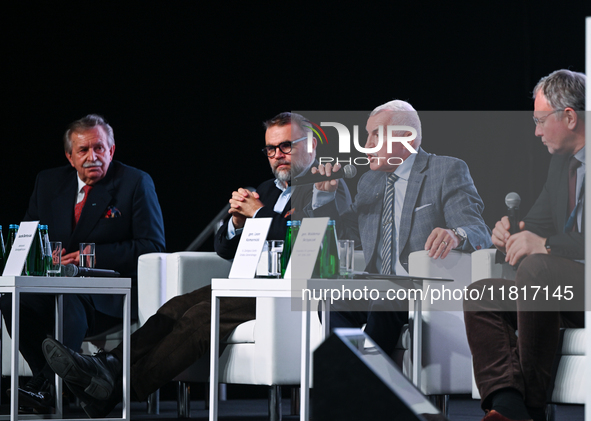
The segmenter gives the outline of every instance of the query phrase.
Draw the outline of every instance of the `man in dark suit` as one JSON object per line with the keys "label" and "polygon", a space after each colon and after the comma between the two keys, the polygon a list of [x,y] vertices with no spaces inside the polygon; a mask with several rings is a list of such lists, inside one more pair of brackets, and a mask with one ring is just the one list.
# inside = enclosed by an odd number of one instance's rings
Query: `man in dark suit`
{"label": "man in dark suit", "polygon": [[[219,255],[225,258],[233,258],[235,253],[241,231],[247,218],[272,216],[273,220],[268,239],[284,239],[287,219],[299,213],[312,194],[312,186],[292,188],[288,185],[292,175],[308,171],[314,161],[316,142],[314,138],[312,151],[307,152],[302,141],[307,138],[304,117],[293,113],[282,113],[265,123],[266,131],[264,152],[268,159],[276,179],[262,183],[255,193],[245,189],[239,189],[232,194],[229,221],[219,230],[215,240],[215,248]],[[190,293],[175,297],[163,305],[146,323],[131,336],[131,389],[133,397],[142,400],[168,382],[198,359],[209,349],[211,317],[211,286],[206,286]],[[78,354],[52,339],[43,342],[43,350],[48,362],[57,374],[61,376],[83,402],[83,408],[90,417],[105,417],[121,399],[121,386],[117,384],[121,377],[122,345],[110,352],[93,357]],[[220,337],[224,337],[240,324],[256,317],[255,298],[226,298],[220,308]],[[350,204],[350,195],[344,184],[337,194],[344,207]],[[108,384],[108,394],[98,394],[86,387],[96,383]]]}
{"label": "man in dark suit", "polygon": [[[394,143],[390,152],[385,144],[378,150],[367,154],[371,169],[360,178],[354,204],[340,216],[334,201],[313,210],[314,216],[329,216],[337,220],[337,228],[343,238],[352,238],[361,242],[367,266],[366,271],[373,273],[408,275],[408,256],[412,251],[427,250],[432,258],[445,258],[452,249],[471,251],[490,247],[490,231],[481,216],[484,207],[471,178],[467,165],[459,159],[429,154],[421,148],[421,124],[418,114],[408,102],[395,100],[376,108],[371,114],[367,122],[368,139],[364,148],[373,150],[379,147],[380,138],[386,139],[386,126],[397,125],[411,126],[416,132],[416,137],[407,143],[418,153],[414,153],[401,142]],[[352,305],[359,309],[357,302],[339,302],[339,311],[331,314],[331,328],[366,325],[365,331],[387,354],[392,354],[403,325],[408,319],[408,302],[378,301],[369,302],[369,311],[343,311]],[[314,185],[317,190],[332,191],[339,185],[338,179]],[[319,173],[329,175],[340,167],[328,165],[318,167]],[[412,131],[401,130],[396,135],[401,137],[410,136]]]}
{"label": "man in dark suit", "polygon": [[[64,142],[66,157],[71,165],[43,171],[38,176],[24,221],[36,220],[48,225],[51,239],[64,244],[63,264],[79,264],[79,242],[92,242],[96,244],[96,268],[117,270],[124,277],[137,278],[137,258],[142,254],[165,250],[163,218],[153,182],[147,173],[113,160],[115,146],[112,128],[98,115],[89,115],[72,123],[66,132]],[[20,392],[21,404],[39,409],[51,407],[54,401],[49,386],[53,379],[53,372],[47,367],[41,348],[42,341],[53,332],[54,301],[52,296],[25,294],[21,296],[21,324],[26,327],[20,338],[20,348],[35,377]],[[79,349],[85,336],[96,334],[120,323],[123,312],[123,300],[121,296],[98,295],[64,295],[64,344],[73,349]],[[6,326],[10,326],[11,296],[4,295],[0,303]],[[134,307],[137,314],[137,292],[134,287]]]}
{"label": "man in dark suit", "polygon": [[[550,384],[553,361],[559,341],[559,327],[582,327],[584,323],[584,263],[584,228],[583,211],[585,167],[585,75],[567,70],[559,70],[541,79],[534,89],[534,110],[535,134],[540,137],[552,155],[547,181],[539,197],[514,234],[510,233],[510,223],[507,217],[496,223],[491,240],[499,251],[506,254],[505,261],[513,265],[519,264],[514,281],[502,279],[486,279],[473,284],[474,296],[468,291],[467,297],[476,297],[483,288],[488,291],[480,300],[464,301],[466,331],[473,357],[475,379],[481,395],[481,406],[486,411],[485,420],[498,421],[534,419],[544,421],[547,391]],[[512,289],[518,293],[501,297],[502,287],[507,295]],[[557,291],[565,296],[560,300],[552,296]],[[537,288],[540,292],[537,299],[532,299]]]}
{"label": "man in dark suit", "polygon": [[[229,212],[231,216],[218,231],[215,240],[215,250],[223,258],[230,259],[234,257],[246,219],[254,217],[269,217],[273,219],[267,238],[281,240],[285,238],[287,220],[300,219],[306,215],[305,207],[312,199],[313,185],[292,186],[290,182],[291,178],[307,173],[315,162],[316,150],[316,139],[313,137],[312,150],[308,152],[305,141],[309,130],[303,117],[294,113],[282,113],[265,123],[266,131],[265,137],[266,145],[263,151],[268,159],[275,178],[263,182],[254,193],[243,188],[234,191],[230,200],[231,208]],[[343,210],[352,202],[346,185],[342,183],[336,192],[336,200]]]}

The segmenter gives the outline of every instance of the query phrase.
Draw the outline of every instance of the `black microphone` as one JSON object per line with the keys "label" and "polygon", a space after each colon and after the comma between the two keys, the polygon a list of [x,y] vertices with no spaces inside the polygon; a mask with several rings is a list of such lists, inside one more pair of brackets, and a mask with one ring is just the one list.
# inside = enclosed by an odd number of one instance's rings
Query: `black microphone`
{"label": "black microphone", "polygon": [[510,225],[510,234],[512,235],[519,232],[519,207],[521,200],[520,196],[514,192],[510,192],[505,198],[505,203],[507,207],[507,215],[509,219]]}
{"label": "black microphone", "polygon": [[112,270],[103,269],[87,268],[81,268],[73,264],[68,264],[61,267],[61,276],[68,277],[119,277],[120,273],[116,271]]}
{"label": "black microphone", "polygon": [[357,170],[355,166],[349,164],[344,166],[341,171],[332,172],[330,176],[322,175],[318,173],[314,174],[310,172],[302,176],[296,177],[292,180],[292,185],[312,184],[316,183],[330,180],[343,178],[347,179],[352,178],[357,174]]}

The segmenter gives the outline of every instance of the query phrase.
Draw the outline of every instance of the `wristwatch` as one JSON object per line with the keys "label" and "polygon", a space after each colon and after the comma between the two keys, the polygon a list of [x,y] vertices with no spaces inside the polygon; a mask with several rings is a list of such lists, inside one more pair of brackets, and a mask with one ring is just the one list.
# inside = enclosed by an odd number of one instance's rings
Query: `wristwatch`
{"label": "wristwatch", "polygon": [[551,254],[551,247],[549,243],[550,238],[548,237],[545,242],[545,247],[548,254]]}
{"label": "wristwatch", "polygon": [[467,239],[467,235],[464,229],[460,227],[456,228],[451,228],[452,232],[460,239],[460,243],[458,247],[462,246],[466,240]]}

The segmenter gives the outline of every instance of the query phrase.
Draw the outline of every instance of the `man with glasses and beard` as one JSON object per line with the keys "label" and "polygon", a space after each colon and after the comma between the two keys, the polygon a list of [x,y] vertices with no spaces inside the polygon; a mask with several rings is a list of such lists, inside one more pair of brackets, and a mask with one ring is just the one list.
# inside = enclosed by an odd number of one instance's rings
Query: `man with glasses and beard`
{"label": "man with glasses and beard", "polygon": [[[313,165],[319,165],[315,162],[316,148],[316,138],[312,141],[313,149],[309,152],[305,149],[308,129],[303,116],[293,113],[282,113],[265,122],[266,132],[266,145],[263,151],[268,159],[275,178],[264,182],[253,192],[243,188],[234,191],[230,200],[231,208],[229,212],[232,216],[217,233],[215,241],[215,250],[222,257],[228,259],[233,258],[237,248],[241,232],[247,218],[258,217],[269,217],[273,218],[267,239],[284,240],[286,231],[286,222],[291,219],[296,220],[306,216],[303,208],[311,201],[314,185],[290,186],[290,179],[308,172]],[[341,182],[336,194],[337,208],[346,209],[351,202],[349,191],[344,183]]]}
{"label": "man with glasses and beard", "polygon": [[[273,221],[268,235],[269,239],[284,239],[287,220],[304,212],[303,208],[312,198],[313,185],[290,187],[291,174],[298,175],[307,171],[314,164],[316,139],[312,141],[313,151],[306,151],[307,130],[303,116],[292,113],[282,113],[265,123],[266,131],[266,147],[262,150],[269,160],[275,179],[265,181],[254,193],[242,188],[232,193],[230,212],[231,217],[218,232],[215,241],[216,253],[225,258],[233,258],[246,218],[255,217],[272,217]],[[209,349],[211,321],[211,286],[206,286],[193,292],[175,297],[166,303],[131,336],[131,354],[130,358],[132,398],[142,401],[191,365]],[[53,339],[46,339],[43,343],[43,351],[48,364],[60,376],[81,401],[83,408],[91,418],[105,418],[121,400],[123,348],[122,344],[110,352],[105,352],[92,356],[78,354]],[[226,298],[220,308],[220,337],[224,337],[240,324],[256,317],[256,298]],[[341,183],[336,199],[343,210],[352,202],[345,183]],[[91,387],[98,384],[102,387]]]}

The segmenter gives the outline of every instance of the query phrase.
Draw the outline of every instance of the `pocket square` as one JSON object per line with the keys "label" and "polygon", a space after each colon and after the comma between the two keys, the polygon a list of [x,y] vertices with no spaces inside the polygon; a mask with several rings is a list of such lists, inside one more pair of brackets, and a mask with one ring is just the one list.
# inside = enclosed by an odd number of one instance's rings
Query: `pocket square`
{"label": "pocket square", "polygon": [[116,218],[121,217],[121,212],[114,206],[110,206],[107,210],[104,217],[107,218]]}
{"label": "pocket square", "polygon": [[414,212],[416,212],[422,209],[433,205],[432,203],[424,205],[423,205],[414,209]]}

